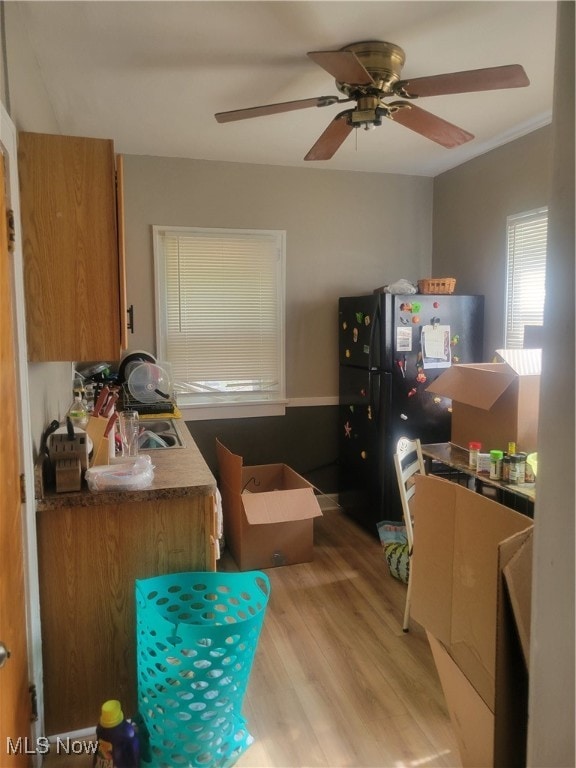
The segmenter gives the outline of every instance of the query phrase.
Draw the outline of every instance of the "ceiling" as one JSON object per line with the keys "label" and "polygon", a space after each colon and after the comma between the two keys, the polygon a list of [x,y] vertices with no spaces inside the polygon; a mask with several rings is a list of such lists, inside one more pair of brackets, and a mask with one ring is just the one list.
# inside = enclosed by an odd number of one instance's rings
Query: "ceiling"
{"label": "ceiling", "polygon": [[[117,152],[300,167],[433,176],[551,122],[556,4],[548,1],[477,2],[404,0],[400,2],[310,0],[245,2],[241,0],[118,2],[13,2],[27,35],[61,133],[113,138]],[[449,150],[389,120],[373,130],[354,130],[331,160],[306,162],[302,158],[342,107],[337,104],[222,124],[215,122],[214,113],[264,104],[338,94],[333,78],[306,55],[309,50],[336,50],[352,42],[377,39],[402,46],[407,56],[401,79],[509,64],[522,64],[530,80],[530,87],[422,98],[417,105],[475,134],[473,141]]]}

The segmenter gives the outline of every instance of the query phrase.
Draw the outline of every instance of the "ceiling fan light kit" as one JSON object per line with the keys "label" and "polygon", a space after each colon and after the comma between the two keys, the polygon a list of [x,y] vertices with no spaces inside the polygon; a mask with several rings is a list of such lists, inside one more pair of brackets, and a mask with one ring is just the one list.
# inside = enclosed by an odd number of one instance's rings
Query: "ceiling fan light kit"
{"label": "ceiling fan light kit", "polygon": [[[401,72],[405,62],[405,52],[393,43],[378,41],[364,41],[350,44],[337,51],[313,51],[308,53],[309,58],[334,77],[337,90],[346,97],[324,96],[224,112],[215,114],[216,120],[221,123],[309,108],[355,102],[355,106],[338,113],[306,155],[304,160],[326,160],[331,158],[354,128],[362,127],[366,130],[382,125],[382,118],[387,118],[447,148],[453,148],[473,139],[473,134],[413,104],[413,100],[422,97],[523,87],[530,85],[522,65],[509,65],[401,80]],[[389,97],[400,97],[401,101],[385,102]]]}

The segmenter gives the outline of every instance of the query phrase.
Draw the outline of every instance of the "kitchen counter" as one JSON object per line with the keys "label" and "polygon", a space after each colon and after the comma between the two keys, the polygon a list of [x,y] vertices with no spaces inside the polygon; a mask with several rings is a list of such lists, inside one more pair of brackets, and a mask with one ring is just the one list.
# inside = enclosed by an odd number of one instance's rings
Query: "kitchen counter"
{"label": "kitchen counter", "polygon": [[218,528],[216,482],[183,421],[176,426],[184,447],[149,450],[155,468],[154,483],[144,490],[91,492],[86,486],[81,492],[61,493],[47,491],[37,501],[37,529],[43,668],[45,733],[55,735],[92,727],[103,701],[112,697],[120,699],[126,712],[133,714],[137,707],[135,599],[135,581],[165,574],[216,570]]}
{"label": "kitchen counter", "polygon": [[158,499],[172,499],[191,496],[216,494],[216,481],[200,452],[183,420],[174,420],[174,425],[184,446],[142,452],[151,456],[154,467],[154,480],[148,488],[141,490],[114,490],[93,492],[89,490],[84,480],[82,490],[77,492],[57,493],[45,484],[42,489],[42,483],[37,483],[37,511],[46,511],[68,507],[84,507],[114,503],[140,502]]}

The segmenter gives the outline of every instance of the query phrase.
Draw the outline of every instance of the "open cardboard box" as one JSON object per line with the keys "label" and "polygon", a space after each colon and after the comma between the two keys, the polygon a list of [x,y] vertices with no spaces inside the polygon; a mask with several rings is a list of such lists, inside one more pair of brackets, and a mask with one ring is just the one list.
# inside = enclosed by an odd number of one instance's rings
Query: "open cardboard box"
{"label": "open cardboard box", "polygon": [[[527,706],[527,668],[519,639],[529,625],[531,552],[527,544],[531,540],[532,522],[526,517],[460,485],[432,476],[417,476],[414,503],[414,551],[411,563],[412,575],[411,617],[426,629],[460,750],[463,765],[481,767],[522,765],[525,758]],[[503,574],[506,569],[509,577],[506,582]]]}
{"label": "open cardboard box", "polygon": [[509,441],[515,441],[518,449],[528,453],[535,451],[537,446],[538,415],[541,357],[541,349],[497,350],[497,356],[502,362],[452,365],[428,386],[427,391],[452,399],[451,442],[466,449],[470,441],[481,441],[483,451],[487,452],[492,449],[506,450]]}
{"label": "open cardboard box", "polygon": [[244,466],[242,458],[229,451],[220,441],[216,440],[219,469],[219,480],[222,502],[225,540],[240,570],[244,571],[307,562],[313,560],[313,519],[322,515],[311,484],[285,464]]}

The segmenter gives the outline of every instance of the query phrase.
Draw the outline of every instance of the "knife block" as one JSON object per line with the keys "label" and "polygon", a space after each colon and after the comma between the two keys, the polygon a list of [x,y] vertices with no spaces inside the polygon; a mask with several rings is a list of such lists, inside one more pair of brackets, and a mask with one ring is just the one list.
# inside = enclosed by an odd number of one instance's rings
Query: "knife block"
{"label": "knife block", "polygon": [[62,460],[78,459],[81,470],[85,470],[88,465],[88,443],[86,433],[75,433],[73,440],[66,434],[54,434],[50,437],[49,448],[49,455],[52,462],[56,464]]}
{"label": "knife block", "polygon": [[93,449],[92,460],[90,466],[94,466],[109,463],[108,458],[108,439],[104,436],[110,419],[99,416],[91,416],[87,426],[86,431],[93,443]]}
{"label": "knife block", "polygon": [[56,461],[55,469],[56,489],[57,493],[77,491],[81,491],[82,473],[81,462],[79,458],[62,458]]}

